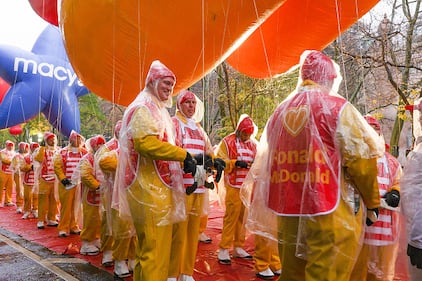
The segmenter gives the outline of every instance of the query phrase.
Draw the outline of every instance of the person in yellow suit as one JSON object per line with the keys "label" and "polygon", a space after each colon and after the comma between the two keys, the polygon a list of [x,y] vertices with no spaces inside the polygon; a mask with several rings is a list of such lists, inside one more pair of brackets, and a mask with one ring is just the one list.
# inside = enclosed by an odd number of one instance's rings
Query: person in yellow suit
{"label": "person in yellow suit", "polygon": [[33,191],[35,182],[34,163],[33,165],[34,159],[32,154],[39,146],[39,144],[31,141],[30,146],[30,152],[24,157],[22,165],[21,164],[20,169],[23,174],[22,179],[24,191],[24,205],[23,209],[24,215],[23,213],[22,219],[26,219],[32,214],[33,218],[38,218],[38,193]]}
{"label": "person in yellow suit", "polygon": [[57,227],[58,223],[56,219],[58,213],[57,208],[58,197],[57,190],[58,181],[54,171],[54,165],[53,156],[58,150],[56,145],[57,141],[56,135],[50,132],[44,132],[44,145],[42,145],[34,151],[33,156],[34,154],[35,177],[38,178],[38,185],[35,186],[39,189],[33,191],[38,193],[38,216],[37,229],[44,229],[44,222],[47,221],[47,226]]}
{"label": "person in yellow suit", "polygon": [[[177,95],[176,113],[173,120],[176,130],[176,134],[177,144],[185,149],[192,154],[198,163],[197,172],[197,176],[193,177],[191,173],[183,174],[183,184],[186,189],[186,209],[187,219],[174,224],[171,249],[169,276],[168,281],[194,281],[193,275],[198,243],[197,236],[199,232],[200,220],[201,216],[207,212],[209,203],[207,187],[214,188],[213,182],[207,182],[215,165],[224,165],[224,161],[220,159],[214,159],[213,148],[207,135],[200,124],[204,112],[202,103],[193,92],[187,90],[183,90]],[[224,166],[220,168],[224,170]]]}
{"label": "person in yellow suit", "polygon": [[[377,159],[379,192],[381,199],[384,203],[379,210],[379,218],[373,225],[365,227],[364,239],[363,245],[351,276],[351,281],[392,281],[395,276],[395,266],[399,248],[399,232],[401,216],[399,212],[400,192],[400,188],[399,184],[402,173],[401,165],[398,160],[387,151],[382,157]],[[371,115],[365,115],[364,118],[379,135],[381,144],[385,142],[382,134],[380,122]]]}
{"label": "person in yellow suit", "polygon": [[29,152],[29,144],[25,142],[20,142],[18,145],[18,153],[15,154],[12,160],[11,168],[13,172],[13,177],[15,185],[16,201],[16,213],[21,214],[22,212],[24,201],[24,192],[22,180],[22,173],[19,166],[23,165],[24,158]]}
{"label": "person in yellow suit", "polygon": [[152,61],[145,83],[145,87],[125,111],[120,134],[120,149],[116,185],[120,189],[118,207],[121,215],[132,219],[138,239],[137,256],[133,276],[134,280],[150,281],[167,280],[171,245],[172,223],[186,218],[184,201],[185,193],[182,182],[182,170],[179,162],[183,162],[183,168],[185,172],[195,174],[196,170],[196,162],[186,150],[176,145],[174,127],[167,108],[171,107],[173,88],[176,82],[176,77],[165,65],[158,61]]}
{"label": "person in yellow suit", "polygon": [[[82,245],[80,249],[80,254],[85,255],[95,255],[99,254],[99,244],[101,223],[100,210],[99,210],[101,198],[100,194],[101,182],[99,181],[98,172],[94,163],[94,154],[101,146],[105,144],[105,137],[98,135],[88,139],[87,143],[88,153],[83,156],[77,168],[80,176],[82,195],[83,223],[83,227],[80,234],[82,242]],[[77,182],[72,176],[72,181]]]}
{"label": "person in yellow suit", "polygon": [[230,265],[231,261],[229,251],[230,247],[233,246],[233,257],[251,260],[253,257],[247,252],[243,248],[245,240],[245,227],[244,223],[245,215],[245,206],[240,197],[240,189],[255,158],[257,142],[253,136],[257,134],[257,128],[252,119],[247,114],[242,114],[239,119],[235,132],[231,133],[222,140],[216,149],[216,156],[224,160],[226,164],[224,181],[224,185],[226,189],[225,205],[226,209],[223,221],[223,226],[221,238],[219,245],[218,259],[221,264]]}
{"label": "person in yellow suit", "polygon": [[135,264],[137,237],[133,231],[131,232],[130,222],[124,219],[119,216],[119,210],[112,208],[112,203],[113,195],[117,195],[114,191],[115,174],[117,167],[117,161],[119,150],[119,143],[118,139],[122,121],[118,121],[115,127],[114,138],[109,141],[95,154],[98,164],[104,175],[104,182],[102,185],[102,202],[103,212],[101,230],[101,249],[103,252],[103,264],[108,261],[114,261],[114,273],[117,278],[124,278],[130,276],[133,271]]}
{"label": "person in yellow suit", "polygon": [[[376,221],[380,202],[377,178],[377,158],[383,155],[384,147],[379,144],[377,134],[354,107],[336,92],[340,79],[339,68],[330,58],[318,51],[305,51],[301,58],[298,85],[295,91],[279,105],[269,119],[260,140],[259,148],[255,161],[243,188],[252,192],[252,199],[247,225],[248,229],[257,234],[266,235],[279,242],[279,253],[282,264],[282,271],[278,281],[348,281],[359,251],[366,211],[366,223],[370,225]],[[367,209],[361,208],[355,203],[355,198],[361,197]]]}
{"label": "person in yellow suit", "polygon": [[[12,160],[15,154],[14,147],[14,142],[7,140],[5,143],[5,148],[0,151],[0,161],[1,159],[0,166],[0,207],[7,206],[12,206],[16,205],[12,202],[13,182],[13,179],[11,166]],[[3,190],[5,190],[4,193],[5,194],[4,203],[3,202]]]}
{"label": "person in yellow suit", "polygon": [[69,145],[61,149],[54,157],[54,170],[60,182],[58,190],[60,203],[60,221],[58,227],[58,237],[66,237],[70,234],[80,234],[81,231],[77,222],[77,217],[75,203],[75,195],[77,188],[75,188],[75,184],[70,181],[77,166],[87,151],[83,146],[85,140],[83,136],[72,130],[69,137]]}

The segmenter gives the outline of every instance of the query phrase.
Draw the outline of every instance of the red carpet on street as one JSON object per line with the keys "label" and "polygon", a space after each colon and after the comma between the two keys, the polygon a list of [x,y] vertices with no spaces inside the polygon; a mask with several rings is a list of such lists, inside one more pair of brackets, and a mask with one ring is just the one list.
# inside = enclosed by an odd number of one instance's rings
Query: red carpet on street
{"label": "red carpet on street", "polygon": [[[255,277],[253,265],[253,261],[249,261],[233,258],[232,265],[220,265],[217,259],[218,244],[221,238],[221,231],[224,212],[220,207],[216,200],[210,207],[210,212],[206,234],[212,238],[212,244],[207,244],[199,243],[194,275],[192,276],[198,281],[237,281],[262,280]],[[64,254],[71,255],[78,258],[83,259],[95,266],[101,268],[101,262],[102,254],[95,256],[86,256],[78,254],[81,244],[80,235],[71,235],[65,238],[58,237],[57,228],[47,226],[41,230],[36,227],[37,220],[33,218],[25,220],[21,219],[22,214],[16,214],[16,207],[4,207],[0,209],[0,227],[16,234],[25,239],[48,248],[59,255]],[[396,268],[397,269],[395,281],[407,281],[407,257],[404,248],[399,255]],[[253,255],[253,235],[247,235],[245,250]],[[108,269],[102,268],[113,274],[113,267]],[[124,280],[133,280],[130,276]],[[278,280],[275,276],[274,280]]]}

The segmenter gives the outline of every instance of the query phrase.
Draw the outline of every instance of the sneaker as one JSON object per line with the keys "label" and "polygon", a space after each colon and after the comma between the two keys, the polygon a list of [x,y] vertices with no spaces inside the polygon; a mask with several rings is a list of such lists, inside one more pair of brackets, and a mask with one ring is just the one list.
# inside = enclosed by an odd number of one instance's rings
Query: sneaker
{"label": "sneaker", "polygon": [[98,255],[99,253],[99,249],[94,245],[90,242],[84,241],[82,241],[82,245],[80,249],[80,254],[85,255]]}
{"label": "sneaker", "polygon": [[38,210],[33,210],[32,213],[34,218],[38,218]]}
{"label": "sneaker", "polygon": [[183,274],[181,274],[179,280],[180,281],[195,281],[195,279],[191,276]]}
{"label": "sneaker", "polygon": [[38,221],[37,224],[37,228],[40,229],[44,229],[44,222],[42,221]]}
{"label": "sneaker", "polygon": [[224,249],[220,248],[218,253],[218,257],[219,263],[226,265],[231,265],[231,261],[228,249]]}
{"label": "sneaker", "polygon": [[177,278],[173,277],[169,277],[168,279],[167,277],[167,281],[177,281]]}
{"label": "sneaker", "polygon": [[278,269],[280,270],[273,271],[274,275],[280,276],[282,271],[282,269]]}
{"label": "sneaker", "polygon": [[129,272],[133,272],[135,268],[136,264],[136,263],[135,259],[129,259],[128,262],[128,266]]}
{"label": "sneaker", "polygon": [[266,280],[272,280],[274,277],[275,276],[273,272],[268,268],[267,269],[258,273],[256,273],[256,276],[261,279]]}
{"label": "sneaker", "polygon": [[70,230],[70,234],[73,234],[80,235],[81,231],[79,228],[78,229]]}
{"label": "sneaker", "polygon": [[48,226],[53,227],[57,227],[58,226],[58,222],[54,220],[48,220],[47,225]]}
{"label": "sneaker", "polygon": [[119,278],[125,278],[130,276],[131,275],[128,269],[127,264],[125,260],[117,260],[115,261],[114,270],[114,275]]}
{"label": "sneaker", "polygon": [[58,236],[61,237],[68,237],[69,235],[67,232],[63,231],[59,231]]}
{"label": "sneaker", "polygon": [[254,258],[242,248],[238,247],[236,247],[233,252],[233,256],[237,258],[240,258],[250,260]]}
{"label": "sneaker", "polygon": [[212,242],[212,239],[203,232],[199,234],[199,242],[203,243],[208,244]]}
{"label": "sneaker", "polygon": [[10,206],[14,206],[16,205],[12,202],[8,202],[4,204],[6,205],[4,206],[12,207]]}
{"label": "sneaker", "polygon": [[31,213],[29,212],[25,212],[21,218],[24,219],[28,219],[28,218]]}
{"label": "sneaker", "polygon": [[16,211],[17,214],[21,214],[22,212],[22,208],[18,207]]}
{"label": "sneaker", "polygon": [[102,266],[106,267],[110,267],[113,266],[112,252],[111,250],[107,250],[103,252],[102,262]]}

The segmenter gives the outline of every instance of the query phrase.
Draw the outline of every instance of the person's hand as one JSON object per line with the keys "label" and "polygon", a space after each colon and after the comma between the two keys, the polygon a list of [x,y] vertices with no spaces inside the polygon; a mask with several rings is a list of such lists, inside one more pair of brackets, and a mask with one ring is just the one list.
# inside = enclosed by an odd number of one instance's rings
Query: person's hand
{"label": "person's hand", "polygon": [[197,163],[197,165],[203,165],[204,161],[204,155],[202,154],[198,154],[194,156],[194,158]]}
{"label": "person's hand", "polygon": [[185,191],[187,195],[189,195],[193,193],[197,188],[197,182],[194,182],[192,186],[188,186]]}
{"label": "person's hand", "polygon": [[69,179],[65,178],[61,180],[61,182],[64,186],[71,185],[71,181]]}
{"label": "person's hand", "polygon": [[220,181],[222,174],[226,166],[226,165],[225,161],[219,158],[215,158],[214,161],[214,167],[217,171],[216,177],[215,179],[217,183]]}
{"label": "person's hand", "polygon": [[379,212],[378,208],[373,208],[375,209],[367,209],[367,213],[366,224],[367,226],[371,226],[373,224],[377,221]]}
{"label": "person's hand", "polygon": [[248,163],[244,161],[236,161],[235,164],[236,167],[243,168],[248,168]]}
{"label": "person's hand", "polygon": [[213,160],[211,156],[207,155],[205,156],[204,169],[206,170],[214,166]]}
{"label": "person's hand", "polygon": [[421,249],[411,246],[409,243],[407,249],[407,254],[410,258],[411,263],[412,265],[418,267],[416,268],[422,269],[422,249]]}
{"label": "person's hand", "polygon": [[398,207],[400,200],[400,195],[399,191],[395,190],[391,190],[391,191],[386,193],[384,197],[387,204],[392,207]]}
{"label": "person's hand", "polygon": [[196,162],[194,158],[187,152],[186,157],[183,163],[184,163],[184,165],[183,169],[185,173],[191,173],[193,177],[194,175],[195,177],[196,169]]}

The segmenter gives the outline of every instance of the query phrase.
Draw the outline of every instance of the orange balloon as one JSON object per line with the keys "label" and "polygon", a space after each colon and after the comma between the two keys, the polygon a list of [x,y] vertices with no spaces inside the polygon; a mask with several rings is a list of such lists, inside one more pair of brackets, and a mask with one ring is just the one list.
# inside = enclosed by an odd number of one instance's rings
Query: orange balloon
{"label": "orange balloon", "polygon": [[94,93],[115,103],[127,105],[135,98],[142,88],[147,72],[152,61],[159,60],[175,73],[177,81],[174,93],[192,85],[225,59],[236,45],[245,40],[246,36],[255,30],[257,26],[275,11],[285,0],[245,1],[186,0],[182,1],[157,0],[63,0],[61,8],[60,22],[69,59],[80,80]]}
{"label": "orange balloon", "polygon": [[319,50],[323,49],[374,6],[380,0],[367,0],[363,1],[349,0],[317,0],[288,0],[275,12],[235,51],[228,57],[227,62],[233,67],[245,75],[255,78],[268,78],[285,72],[295,65],[299,63],[300,56],[304,50],[310,49]]}

